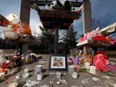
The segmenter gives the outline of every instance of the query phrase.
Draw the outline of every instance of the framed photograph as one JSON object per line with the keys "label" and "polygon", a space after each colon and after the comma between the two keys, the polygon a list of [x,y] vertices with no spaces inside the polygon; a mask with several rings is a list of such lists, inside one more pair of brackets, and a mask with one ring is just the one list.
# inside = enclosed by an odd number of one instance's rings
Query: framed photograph
{"label": "framed photograph", "polygon": [[49,63],[49,70],[62,70],[67,71],[67,56],[63,54],[52,54],[51,56],[50,54]]}

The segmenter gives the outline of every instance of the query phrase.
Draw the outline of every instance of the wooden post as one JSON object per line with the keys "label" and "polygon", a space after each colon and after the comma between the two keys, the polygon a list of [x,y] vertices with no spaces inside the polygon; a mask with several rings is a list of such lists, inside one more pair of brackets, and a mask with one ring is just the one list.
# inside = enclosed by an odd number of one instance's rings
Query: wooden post
{"label": "wooden post", "polygon": [[30,0],[21,0],[21,5],[20,16],[21,22],[25,22],[29,24],[30,16]]}
{"label": "wooden post", "polygon": [[[82,12],[83,16],[82,14],[83,18],[83,33],[91,32],[92,30],[92,20],[91,7],[91,2],[88,0],[84,0],[84,3],[82,5]],[[87,48],[85,46],[84,49],[84,53],[87,54],[86,51],[87,53]]]}
{"label": "wooden post", "polygon": [[[25,23],[23,22],[25,22],[29,24],[30,16],[30,0],[21,0],[21,5],[20,16],[21,22]],[[20,47],[21,51],[20,52],[21,54],[27,52],[28,50],[28,45],[26,44],[22,44],[21,49]]]}
{"label": "wooden post", "polygon": [[58,54],[58,47],[59,35],[59,29],[57,28],[55,28],[55,32],[54,45],[54,53],[57,54]]}

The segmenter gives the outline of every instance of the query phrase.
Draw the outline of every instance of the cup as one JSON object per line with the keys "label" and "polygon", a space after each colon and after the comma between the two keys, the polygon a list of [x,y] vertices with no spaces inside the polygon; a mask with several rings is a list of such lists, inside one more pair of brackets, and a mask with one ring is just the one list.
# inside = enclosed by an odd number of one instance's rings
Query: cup
{"label": "cup", "polygon": [[61,78],[61,73],[59,72],[54,73],[56,74],[56,78],[59,78],[57,79]]}
{"label": "cup", "polygon": [[74,72],[74,67],[75,66],[71,65],[69,66],[68,67],[68,73],[71,74]]}
{"label": "cup", "polygon": [[78,73],[77,72],[73,72],[72,74],[72,78],[77,79],[78,75]]}
{"label": "cup", "polygon": [[43,76],[43,75],[44,74],[40,73],[38,74],[37,75],[37,80],[42,80]]}
{"label": "cup", "polygon": [[24,72],[22,76],[24,78],[28,78],[29,76],[29,72]]}
{"label": "cup", "polygon": [[42,71],[42,65],[36,65],[35,68],[35,73],[41,73]]}

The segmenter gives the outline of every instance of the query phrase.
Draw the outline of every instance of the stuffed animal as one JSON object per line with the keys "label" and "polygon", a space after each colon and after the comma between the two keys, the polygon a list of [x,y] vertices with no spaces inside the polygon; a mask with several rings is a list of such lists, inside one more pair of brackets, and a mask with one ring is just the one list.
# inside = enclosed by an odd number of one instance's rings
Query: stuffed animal
{"label": "stuffed animal", "polygon": [[97,71],[98,70],[99,70],[103,72],[108,72],[108,68],[106,66],[109,64],[108,59],[108,58],[105,53],[104,53],[100,51],[99,51],[97,55],[95,55],[93,61],[93,65],[95,65]]}
{"label": "stuffed animal", "polygon": [[39,12],[41,11],[39,7],[36,3],[34,3],[31,8],[34,9]]}
{"label": "stuffed animal", "polygon": [[[50,9],[52,9],[62,8],[63,6],[60,1],[56,0],[52,1],[52,3],[50,5]],[[57,8],[55,8],[55,7],[56,7]]]}
{"label": "stuffed animal", "polygon": [[5,39],[16,40],[20,38],[20,35],[26,35],[24,34],[29,35],[31,35],[31,30],[28,24],[26,23],[21,23],[20,19],[18,19],[18,18],[15,14],[11,14],[8,16],[8,20],[9,19],[11,23],[10,22],[8,26],[6,26],[6,29],[4,31],[4,37]]}
{"label": "stuffed animal", "polygon": [[50,9],[52,9],[54,5],[55,6],[57,4],[56,0],[52,1],[52,3],[50,5]]}
{"label": "stuffed animal", "polygon": [[71,11],[71,9],[72,5],[71,5],[70,1],[66,0],[67,1],[62,2],[62,0],[56,0],[52,1],[52,3],[50,5],[50,9],[55,10],[62,10]]}
{"label": "stuffed animal", "polygon": [[19,38],[19,37],[18,33],[17,33],[12,30],[6,30],[4,33],[5,39],[16,40],[20,39]]}
{"label": "stuffed animal", "polygon": [[28,53],[23,54],[21,57],[23,65],[24,64],[29,64],[33,62],[33,60],[30,54]]}
{"label": "stuffed animal", "polygon": [[2,63],[6,61],[5,56],[5,55],[4,51],[0,49],[0,65],[2,65]]}
{"label": "stuffed animal", "polygon": [[66,0],[64,4],[64,9],[68,11],[71,11],[71,6],[72,8],[70,1]]}

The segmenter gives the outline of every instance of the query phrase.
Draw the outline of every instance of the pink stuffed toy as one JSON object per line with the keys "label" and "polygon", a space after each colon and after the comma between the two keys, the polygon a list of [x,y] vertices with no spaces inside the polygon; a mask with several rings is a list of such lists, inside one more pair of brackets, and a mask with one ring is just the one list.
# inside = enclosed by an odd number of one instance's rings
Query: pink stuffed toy
{"label": "pink stuffed toy", "polygon": [[108,59],[108,57],[104,54],[106,53],[104,53],[100,51],[99,51],[97,55],[95,55],[93,61],[93,65],[97,66],[96,67],[96,70],[99,70],[103,72],[108,72],[108,68],[105,66],[109,64]]}

